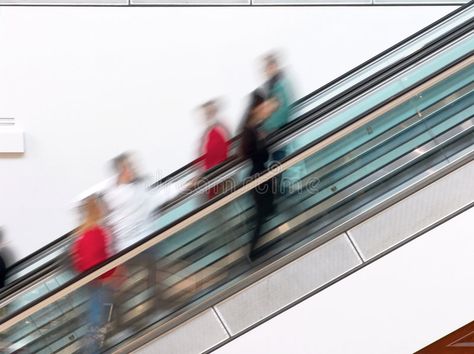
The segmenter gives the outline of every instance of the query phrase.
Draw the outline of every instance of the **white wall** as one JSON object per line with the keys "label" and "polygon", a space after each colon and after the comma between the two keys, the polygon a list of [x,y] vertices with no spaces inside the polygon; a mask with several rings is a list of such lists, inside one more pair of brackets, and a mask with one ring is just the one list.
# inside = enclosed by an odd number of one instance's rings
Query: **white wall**
{"label": "white wall", "polygon": [[269,49],[276,48],[284,51],[298,96],[306,94],[451,11],[455,7],[333,7],[203,8],[124,8],[0,7],[0,117],[13,116],[22,124],[26,133],[26,152],[23,157],[0,156],[0,224],[5,228],[6,236],[18,258],[23,257],[71,229],[76,221],[70,202],[77,194],[107,176],[106,161],[121,151],[130,149],[140,152],[142,162],[148,172],[156,177],[166,174],[195,158],[197,144],[202,128],[194,108],[206,99],[218,95],[225,98],[226,117],[230,126],[235,128],[241,116],[244,96],[262,81],[258,57]]}
{"label": "white wall", "polygon": [[471,209],[348,277],[238,338],[213,353],[218,354],[264,353],[281,354],[398,354],[415,352],[468,323],[474,319],[472,273],[474,267],[472,227],[474,208]]}

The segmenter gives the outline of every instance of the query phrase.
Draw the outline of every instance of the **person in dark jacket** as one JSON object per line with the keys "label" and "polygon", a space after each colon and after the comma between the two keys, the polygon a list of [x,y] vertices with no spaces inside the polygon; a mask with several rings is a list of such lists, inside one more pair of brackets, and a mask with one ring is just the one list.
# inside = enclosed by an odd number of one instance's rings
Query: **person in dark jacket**
{"label": "person in dark jacket", "polygon": [[[244,122],[241,137],[241,152],[244,157],[251,160],[252,164],[252,168],[250,172],[250,176],[258,175],[266,170],[269,157],[269,153],[265,145],[262,137],[258,130],[258,126],[264,117],[265,113],[264,102],[265,102],[264,95],[257,90],[252,93],[249,107]],[[255,202],[256,212],[256,223],[250,246],[249,260],[253,261],[257,256],[256,247],[260,235],[262,226],[266,218],[274,212],[274,198],[272,184],[272,180],[268,180],[252,190],[252,195]]]}
{"label": "person in dark jacket", "polygon": [[5,285],[7,272],[7,268],[4,260],[0,252],[0,289],[4,287]]}
{"label": "person in dark jacket", "polygon": [[3,231],[0,227],[0,289],[4,287],[6,282],[7,274],[7,267],[4,253],[3,236]]}

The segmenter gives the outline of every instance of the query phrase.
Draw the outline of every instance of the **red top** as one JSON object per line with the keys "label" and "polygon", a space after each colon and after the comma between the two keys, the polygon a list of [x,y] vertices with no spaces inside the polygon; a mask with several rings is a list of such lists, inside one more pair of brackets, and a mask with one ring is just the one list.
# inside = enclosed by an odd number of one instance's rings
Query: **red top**
{"label": "red top", "polygon": [[[98,226],[96,226],[87,230],[81,235],[76,240],[73,247],[73,261],[75,269],[80,272],[84,272],[93,267],[107,260],[109,256],[108,252],[109,238],[105,229]],[[101,275],[99,278],[104,279],[110,277],[113,272],[113,269]]]}
{"label": "red top", "polygon": [[229,151],[228,133],[224,127],[219,124],[215,124],[213,127],[208,130],[204,137],[203,147],[204,161],[204,167],[206,171],[217,165],[223,162],[227,159]]}
{"label": "red top", "polygon": [[[218,165],[223,162],[228,158],[229,150],[229,145],[230,145],[228,141],[229,135],[227,131],[221,124],[216,124],[208,130],[204,137],[203,148],[203,156],[204,170],[206,171]],[[219,192],[219,186],[215,186],[207,191],[208,197],[210,199],[214,198]]]}

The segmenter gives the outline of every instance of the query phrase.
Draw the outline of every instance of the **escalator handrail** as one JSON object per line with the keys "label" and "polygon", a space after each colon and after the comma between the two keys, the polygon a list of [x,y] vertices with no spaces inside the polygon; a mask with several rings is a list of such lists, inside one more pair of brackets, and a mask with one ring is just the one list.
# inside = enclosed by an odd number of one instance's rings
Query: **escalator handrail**
{"label": "escalator handrail", "polygon": [[284,159],[279,170],[271,169],[243,183],[233,191],[229,191],[208,202],[196,210],[184,216],[168,226],[155,232],[133,245],[125,249],[113,256],[105,262],[75,277],[58,288],[54,290],[52,294],[46,294],[24,307],[7,316],[0,324],[0,332],[3,332],[15,324],[95,279],[106,272],[111,270],[160,242],[208,215],[214,211],[250,191],[257,186],[321,150],[333,142],[343,138],[357,129],[397,106],[405,102],[430,87],[469,65],[474,64],[474,54],[468,54],[434,73],[421,82],[410,87],[389,98],[373,109],[354,118],[335,133],[329,133],[315,140],[310,146],[295,152]]}

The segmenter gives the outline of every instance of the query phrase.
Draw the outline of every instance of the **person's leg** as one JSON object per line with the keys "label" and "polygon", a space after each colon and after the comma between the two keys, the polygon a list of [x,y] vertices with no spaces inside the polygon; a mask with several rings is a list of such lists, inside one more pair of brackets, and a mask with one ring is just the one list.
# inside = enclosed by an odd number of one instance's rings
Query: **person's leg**
{"label": "person's leg", "polygon": [[158,306],[159,298],[157,293],[158,289],[157,284],[157,277],[158,271],[154,252],[153,248],[146,251],[142,253],[142,262],[143,266],[146,270],[147,274],[147,288],[151,290],[153,299],[152,300],[152,308],[154,309]]}
{"label": "person's leg", "polygon": [[221,249],[223,253],[227,257],[233,250],[233,242],[238,238],[238,234],[236,232],[236,228],[237,220],[238,216],[235,210],[234,205],[229,204],[224,207],[218,210],[219,215],[218,218],[218,223],[222,226],[219,237],[221,242]]}
{"label": "person's leg", "polygon": [[[228,204],[213,212],[212,217],[210,221],[212,229],[211,234],[214,236],[204,245],[203,249],[206,254],[217,252],[219,259],[222,257],[227,257],[231,250],[230,244],[233,240],[233,232],[232,221],[230,217],[232,214],[232,204]],[[223,181],[216,186],[216,191],[214,198],[232,189],[234,184],[233,180],[230,178]],[[221,262],[219,263],[220,270],[215,265],[211,265],[209,268],[214,274],[218,274],[222,277],[226,275],[227,271],[225,263]],[[198,280],[196,284],[196,290],[201,290],[202,282]]]}
{"label": "person's leg", "polygon": [[94,354],[100,352],[101,341],[100,334],[100,330],[103,324],[103,320],[104,298],[103,290],[100,284],[92,282],[88,287],[89,298],[88,319],[88,331],[86,341],[86,349],[88,353]]}
{"label": "person's leg", "polygon": [[[278,175],[273,178],[273,183],[272,190],[273,188],[273,193],[277,195],[283,195],[287,192],[286,191],[284,184],[282,183],[283,179],[283,173],[279,173]],[[281,150],[274,151],[271,156],[270,167],[273,169],[277,169],[281,162],[286,156],[286,150],[284,149],[279,149]]]}
{"label": "person's leg", "polygon": [[3,258],[1,254],[0,255],[0,289],[4,287],[5,285],[6,278],[7,272],[7,268]]}
{"label": "person's leg", "polygon": [[[6,278],[7,272],[7,268],[5,263],[1,255],[0,256],[0,289],[4,287],[5,285]],[[2,317],[6,314],[8,313],[7,308],[8,304],[4,306],[0,307],[0,317]],[[1,347],[0,349],[1,351]]]}
{"label": "person's leg", "polygon": [[102,287],[98,284],[93,283],[89,285],[89,317],[88,315],[89,322],[89,326],[95,328],[99,328],[102,324],[103,299],[103,292]]}
{"label": "person's leg", "polygon": [[255,227],[251,241],[250,246],[250,251],[249,256],[250,260],[254,260],[256,256],[256,246],[258,242],[259,239],[262,226],[265,219],[265,213],[262,207],[263,206],[260,200],[259,199],[257,203],[256,204]]}
{"label": "person's leg", "polygon": [[285,157],[286,155],[286,150],[284,149],[280,149],[276,151],[274,151],[271,155],[271,162],[274,163],[276,162],[277,163],[281,162]]}
{"label": "person's leg", "polygon": [[[153,251],[152,249],[148,249],[137,256],[128,261],[127,265],[131,273],[136,272],[145,272],[144,277],[146,289],[151,290],[151,296],[149,300],[150,307],[149,311],[153,311],[156,307],[158,302],[158,297],[156,292],[157,276],[157,268]],[[129,326],[134,326],[135,330],[141,328],[144,319],[149,312],[147,311],[133,319]],[[128,299],[137,294],[136,291],[137,287],[129,283],[130,293],[127,297]]]}
{"label": "person's leg", "polygon": [[129,272],[128,263],[117,268],[114,273],[115,290],[111,296],[111,298],[113,305],[112,318],[114,332],[121,332],[124,328],[123,318],[124,306],[127,298],[127,294],[125,290],[125,280]]}
{"label": "person's leg", "polygon": [[106,337],[110,330],[110,323],[114,305],[113,307],[112,289],[109,283],[102,283],[102,308],[100,329],[101,343],[105,342]]}

